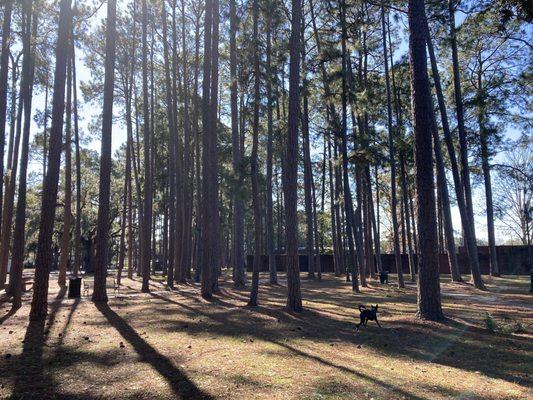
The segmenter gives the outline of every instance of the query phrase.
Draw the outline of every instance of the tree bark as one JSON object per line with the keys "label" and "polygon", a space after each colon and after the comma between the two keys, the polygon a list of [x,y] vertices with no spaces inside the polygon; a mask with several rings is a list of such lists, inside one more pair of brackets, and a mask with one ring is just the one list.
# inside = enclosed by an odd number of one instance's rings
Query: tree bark
{"label": "tree bark", "polygon": [[169,126],[169,195],[168,203],[170,224],[169,247],[169,259],[167,271],[167,285],[170,289],[174,287],[174,278],[176,243],[175,233],[176,227],[176,137],[177,133],[174,124],[174,111],[172,95],[172,85],[170,69],[170,59],[168,45],[168,41],[167,16],[165,2],[161,4],[162,12],[163,27],[162,25],[164,63],[167,110],[167,118]]}
{"label": "tree bark", "polygon": [[122,271],[123,271],[126,255],[126,233],[128,210],[128,203],[129,191],[128,182],[131,178],[130,148],[126,141],[126,163],[123,194],[122,205],[121,226],[121,230],[119,242],[119,256],[117,272],[117,286],[121,286]]}
{"label": "tree bark", "polygon": [[[348,75],[348,65],[349,61],[347,51],[346,0],[341,0],[340,5],[342,37],[341,39],[342,55],[342,118],[341,141],[342,171],[342,179],[344,203],[346,215],[346,233],[348,241],[352,282],[352,290],[359,292],[358,267],[354,241],[356,234],[356,224],[353,206],[353,202],[350,188],[348,170],[347,137],[347,109],[348,87],[347,77]],[[347,279],[349,274],[347,271]]]}
{"label": "tree bark", "polygon": [[80,268],[82,262],[81,257],[81,220],[82,216],[81,199],[81,160],[80,149],[79,126],[78,110],[77,89],[76,63],[75,54],[75,50],[74,35],[71,33],[72,40],[71,41],[72,74],[73,84],[73,101],[74,123],[75,156],[76,172],[76,215],[74,237],[74,254],[73,275],[77,278]]}
{"label": "tree bark", "polygon": [[67,62],[69,50],[68,41],[72,23],[71,6],[71,0],[61,0],[56,51],[56,56],[52,113],[52,124],[50,132],[50,137],[48,159],[48,170],[43,186],[37,253],[35,265],[35,282],[30,314],[30,320],[44,320],[47,314],[47,301],[49,281],[49,269],[52,262],[52,240],[58,189],[64,109],[65,105],[65,83]]}
{"label": "tree bark", "polygon": [[395,151],[392,112],[392,105],[390,84],[388,63],[386,37],[385,17],[384,5],[382,1],[381,8],[382,31],[383,37],[383,49],[386,87],[387,99],[388,142],[389,150],[389,157],[391,180],[391,211],[393,235],[393,244],[395,259],[395,264],[398,275],[398,285],[401,289],[404,285],[401,256],[398,227],[397,212],[396,168]]}
{"label": "tree bark", "polygon": [[201,214],[201,249],[200,253],[201,291],[202,297],[207,299],[211,298],[216,284],[216,273],[219,261],[218,208],[217,143],[216,110],[217,103],[216,99],[217,83],[213,82],[214,70],[218,71],[218,60],[213,51],[218,44],[218,0],[207,0],[205,10],[204,47],[204,57],[202,91],[202,126],[203,130],[202,141],[202,181]]}
{"label": "tree bark", "polygon": [[144,189],[143,212],[143,228],[142,232],[141,249],[142,292],[146,293],[150,291],[149,286],[151,258],[151,237],[152,215],[152,201],[151,158],[151,140],[148,83],[148,76],[147,55],[148,51],[147,44],[147,35],[148,15],[147,4],[146,0],[142,0],[142,82],[143,104],[143,131],[144,141],[143,145],[144,157]]}
{"label": "tree bark", "polygon": [[420,319],[437,320],[443,319],[440,294],[440,287],[437,246],[437,232],[435,224],[435,200],[433,174],[433,160],[431,118],[431,98],[429,82],[427,73],[426,40],[424,29],[426,17],[423,0],[410,0],[408,7],[409,39],[410,74],[411,83],[413,124],[415,136],[415,155],[418,210],[419,262],[418,278],[417,315]]}
{"label": "tree bark", "polygon": [[480,56],[478,61],[477,84],[477,119],[479,131],[480,143],[480,149],[485,192],[486,206],[486,211],[488,238],[490,258],[490,276],[498,276],[500,275],[497,257],[495,238],[494,215],[494,211],[492,189],[489,155],[488,133],[486,125],[485,106],[483,87],[483,81],[482,72],[483,64]]}
{"label": "tree bark", "polygon": [[400,153],[400,168],[402,191],[403,204],[403,208],[405,216],[405,220],[407,241],[407,245],[409,264],[411,279],[412,283],[416,281],[416,277],[415,272],[416,268],[415,263],[411,237],[411,233],[410,212],[408,199],[409,195],[406,172],[405,169],[405,158],[403,154],[404,153]]}
{"label": "tree bark", "polygon": [[453,229],[448,188],[446,177],[444,161],[442,153],[441,146],[434,114],[432,117],[433,122],[432,124],[433,142],[436,162],[438,191],[442,202],[442,209],[444,228],[446,239],[446,245],[452,282],[462,282],[458,264]]}
{"label": "tree bark", "polygon": [[37,36],[37,17],[35,12],[32,20],[32,0],[25,0],[24,5],[24,12],[25,16],[24,25],[24,57],[26,81],[24,93],[26,94],[24,101],[24,130],[23,134],[20,164],[19,187],[14,230],[12,260],[10,275],[10,283],[8,292],[13,295],[13,308],[17,309],[21,307],[22,288],[22,278],[24,258],[25,225],[26,219],[26,205],[27,171],[31,118],[33,87],[35,64],[35,49],[31,47],[31,38]]}
{"label": "tree bark", "polygon": [[110,186],[112,163],[112,157],[111,153],[114,87],[115,76],[114,71],[115,67],[116,49],[115,45],[116,39],[116,0],[108,0],[107,7],[106,34],[105,72],[104,87],[104,96],[102,122],[102,130],[100,164],[99,202],[97,228],[96,259],[94,285],[92,300],[96,302],[107,302],[106,284],[107,266],[109,259],[108,253],[110,220],[109,214],[110,202]]}
{"label": "tree bark", "polygon": [[298,149],[298,124],[300,109],[300,91],[299,87],[300,75],[300,60],[301,56],[300,49],[300,44],[302,12],[301,0],[292,0],[290,48],[289,83],[289,104],[288,127],[284,168],[284,194],[287,247],[287,287],[288,291],[287,304],[287,309],[292,312],[302,312],[302,303],[300,287],[300,277],[298,253],[298,230],[297,207],[297,171]]}
{"label": "tree bark", "polygon": [[[237,187],[233,194],[233,224],[232,247],[233,275],[233,281],[236,288],[243,288],[246,284],[245,262],[244,255],[244,212],[243,193],[239,190],[242,184],[242,156],[240,150],[238,101],[237,51],[236,34],[238,24],[236,10],[236,4],[235,0],[230,0],[230,60],[231,120],[232,144],[232,165],[237,185]],[[268,213],[267,215],[267,230],[268,228]]]}
{"label": "tree bark", "polygon": [[[308,279],[315,279],[314,246],[314,235],[313,210],[312,206],[313,202],[312,195],[312,170],[310,150],[309,127],[308,84],[306,74],[306,55],[304,29],[303,28],[301,34],[302,48],[301,55],[302,59],[301,64],[302,76],[302,85],[303,109],[301,113],[302,148],[303,156],[304,178],[304,197],[306,221],[306,243],[308,262]],[[302,26],[305,26],[305,19],[302,17]]]}
{"label": "tree bark", "polygon": [[475,225],[472,200],[472,194],[468,156],[468,149],[464,118],[464,110],[460,78],[458,55],[455,29],[455,12],[453,0],[448,0],[449,19],[450,29],[450,38],[452,53],[452,61],[454,90],[458,129],[461,168],[462,182],[465,197],[466,213],[468,223],[466,231],[471,231],[466,235],[471,256],[471,270],[473,283],[477,289],[485,290],[485,286],[482,279],[479,264],[478,254],[475,230]]}
{"label": "tree bark", "polygon": [[[11,243],[13,213],[16,182],[16,173],[17,175],[20,142],[22,134],[24,102],[27,97],[28,64],[23,62],[22,71],[20,82],[18,105],[15,112],[15,107],[13,107],[12,117],[17,116],[11,120],[10,144],[8,154],[7,172],[5,178],[5,192],[3,200],[3,208],[1,214],[0,267],[0,288],[4,287],[5,283]],[[16,103],[16,95],[11,99]],[[15,90],[15,80],[12,88]]]}
{"label": "tree bark", "polygon": [[[7,112],[7,94],[8,84],[10,43],[11,27],[11,18],[12,14],[13,0],[6,0],[4,7],[2,30],[2,45],[0,57],[0,154],[4,155],[5,149],[5,132]],[[4,166],[4,160],[2,155],[2,160],[0,160],[0,213],[3,208],[3,188]],[[0,287],[3,286],[5,279],[5,272],[1,272],[0,277],[4,277],[0,281]],[[1,221],[2,219],[0,214],[0,230],[1,232]]]}
{"label": "tree bark", "polygon": [[274,11],[270,5],[266,12],[266,80],[267,104],[267,149],[266,172],[266,247],[268,259],[269,271],[269,278],[270,284],[277,284],[277,268],[274,250],[273,208],[273,202],[272,197],[273,193],[272,182],[273,158],[273,105],[272,82],[272,67],[271,63],[272,55],[272,12]]}
{"label": "tree bark", "polygon": [[253,113],[251,167],[252,199],[252,203],[254,219],[254,249],[253,264],[252,287],[248,306],[258,306],[259,274],[261,266],[261,208],[259,196],[258,148],[259,146],[259,118],[260,94],[260,81],[259,48],[258,27],[259,9],[258,0],[253,0],[253,32],[254,54],[253,58],[254,78],[254,108]]}
{"label": "tree bark", "polygon": [[[218,100],[219,78],[218,62],[219,60],[219,0],[213,0],[213,12],[212,51],[211,49],[212,60],[211,64],[212,68],[211,74],[210,105],[210,123],[213,133],[213,149],[211,161],[212,161],[212,180],[213,184],[212,193],[212,205],[216,204],[220,204],[219,195],[219,187],[218,178],[219,174],[218,167]],[[220,234],[221,228],[220,217],[218,207],[212,207],[216,209],[216,214],[212,220],[214,222],[213,226],[214,234],[214,245],[213,249],[215,250],[214,265],[212,273],[212,291],[218,291],[218,278],[220,274],[221,266],[221,238]]]}
{"label": "tree bark", "polygon": [[[63,219],[63,230],[60,245],[60,256],[58,280],[59,287],[66,287],[66,278],[69,256],[70,256],[71,228],[72,202],[72,160],[71,153],[72,131],[72,60],[70,59],[67,64],[67,92],[65,124],[64,155],[65,159],[64,176],[64,196]],[[71,46],[69,42],[69,50]],[[72,41],[72,34],[70,39]]]}
{"label": "tree bark", "polygon": [[428,27],[426,25],[427,33],[427,45],[431,63],[432,74],[434,82],[441,118],[441,122],[450,162],[456,195],[457,203],[459,210],[466,243],[466,247],[470,269],[474,270],[475,266],[478,262],[478,258],[477,247],[475,243],[475,238],[472,237],[472,226],[469,221],[466,207],[464,191],[460,175],[454,144],[449,125],[447,111],[444,96],[442,90],[439,72],[432,42]]}
{"label": "tree bark", "polygon": [[191,194],[192,188],[191,165],[191,149],[190,145],[191,139],[191,129],[189,117],[189,87],[187,50],[186,39],[186,25],[185,0],[181,0],[182,24],[182,53],[183,99],[184,109],[183,116],[184,142],[183,183],[184,187],[182,200],[183,204],[183,214],[182,221],[183,225],[182,229],[184,246],[182,250],[181,265],[181,282],[185,282],[189,270],[191,266],[191,247],[192,205],[192,198]]}

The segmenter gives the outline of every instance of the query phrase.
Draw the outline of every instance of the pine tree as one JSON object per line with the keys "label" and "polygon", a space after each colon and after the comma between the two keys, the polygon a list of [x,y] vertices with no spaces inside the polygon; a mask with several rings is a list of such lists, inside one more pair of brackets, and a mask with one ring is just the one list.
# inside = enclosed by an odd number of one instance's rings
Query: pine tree
{"label": "pine tree", "polygon": [[302,8],[300,0],[292,0],[290,49],[288,129],[285,154],[284,169],[284,182],[286,234],[287,240],[287,287],[288,291],[287,304],[288,311],[302,312],[302,303],[300,285],[300,276],[298,254],[298,232],[297,209],[297,171],[298,149],[298,123],[300,111],[300,91],[299,87],[300,77],[300,66],[301,52],[300,47]]}
{"label": "pine tree", "polygon": [[425,23],[425,9],[423,0],[410,0],[408,8],[410,73],[412,100],[412,116],[414,124],[415,144],[416,183],[418,207],[417,223],[419,240],[418,285],[418,307],[417,316],[422,319],[435,320],[441,320],[443,315],[441,306],[436,224],[434,184],[433,179],[433,156],[431,117],[432,110],[430,89],[427,69]]}
{"label": "pine tree", "polygon": [[116,42],[116,0],[108,0],[107,7],[106,40],[104,93],[102,127],[101,150],[100,158],[99,201],[97,229],[96,256],[96,261],[94,285],[92,300],[96,302],[107,302],[106,284],[107,266],[109,258],[108,252],[109,242],[109,231],[110,223],[109,219],[110,197],[110,183],[112,163],[111,152],[114,90],[115,76]]}
{"label": "pine tree", "polygon": [[71,6],[71,0],[61,0],[59,4],[60,8],[54,80],[54,88],[52,110],[52,124],[50,132],[48,158],[48,168],[43,187],[41,205],[41,216],[39,224],[39,234],[35,267],[35,280],[30,315],[31,320],[44,320],[47,314],[47,302],[49,279],[49,270],[52,260],[52,238],[56,207],[59,176],[64,111],[65,105],[65,84],[69,51],[69,39],[72,21]]}

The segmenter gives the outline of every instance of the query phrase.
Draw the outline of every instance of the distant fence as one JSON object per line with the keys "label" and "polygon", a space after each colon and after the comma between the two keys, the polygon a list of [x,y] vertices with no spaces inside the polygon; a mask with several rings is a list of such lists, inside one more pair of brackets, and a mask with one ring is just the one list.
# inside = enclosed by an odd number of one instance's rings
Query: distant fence
{"label": "distant fence", "polygon": [[[500,272],[503,274],[529,274],[531,267],[530,263],[531,261],[528,251],[528,246],[497,246],[497,256]],[[478,246],[478,251],[481,273],[484,274],[489,274],[490,266],[490,259],[488,246]],[[320,261],[322,272],[334,272],[334,262],[332,254],[320,254]],[[393,273],[397,272],[395,264],[394,254],[381,254],[381,258],[383,269]],[[460,247],[457,256],[461,273],[466,274],[470,273],[469,267],[467,263],[467,256],[463,247]],[[441,274],[446,274],[450,273],[447,254],[439,254],[439,269]],[[286,256],[277,254],[279,255],[275,255],[277,271],[286,271]],[[307,272],[307,255],[300,254],[299,259],[300,271]],[[403,273],[409,273],[409,263],[407,254],[401,254],[402,266]],[[261,255],[261,272],[268,272],[268,257],[265,255]],[[246,260],[247,271],[251,272],[253,263],[253,255],[247,255]],[[415,266],[417,261],[415,256]],[[533,249],[529,250],[533,253]]]}

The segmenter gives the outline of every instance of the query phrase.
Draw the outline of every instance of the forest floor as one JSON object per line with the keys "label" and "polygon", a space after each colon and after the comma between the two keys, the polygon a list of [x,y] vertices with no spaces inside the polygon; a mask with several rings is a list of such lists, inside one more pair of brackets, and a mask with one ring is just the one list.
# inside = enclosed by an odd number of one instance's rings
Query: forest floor
{"label": "forest floor", "polygon": [[[485,278],[490,291],[482,292],[467,284],[451,284],[446,276],[442,278],[443,309],[448,318],[444,323],[432,323],[415,320],[416,286],[409,282],[404,290],[393,285],[380,285],[373,280],[358,294],[352,293],[350,284],[328,274],[320,281],[301,280],[305,312],[295,315],[285,312],[285,290],[283,275],[278,286],[269,286],[266,274],[261,276],[260,307],[247,308],[248,290],[236,290],[223,278],[220,293],[210,302],[199,297],[199,285],[180,285],[173,291],[166,290],[161,276],[153,280],[150,294],[140,294],[140,278],[125,279],[118,293],[113,290],[113,278],[108,277],[110,303],[96,305],[86,296],[76,300],[58,297],[57,276],[51,275],[49,317],[44,323],[28,323],[30,292],[25,295],[23,307],[11,316],[9,304],[0,304],[0,398],[27,399],[325,399],[520,399],[533,398],[533,297],[528,293],[529,277]],[[381,330],[374,322],[357,332],[358,304],[379,304]]]}

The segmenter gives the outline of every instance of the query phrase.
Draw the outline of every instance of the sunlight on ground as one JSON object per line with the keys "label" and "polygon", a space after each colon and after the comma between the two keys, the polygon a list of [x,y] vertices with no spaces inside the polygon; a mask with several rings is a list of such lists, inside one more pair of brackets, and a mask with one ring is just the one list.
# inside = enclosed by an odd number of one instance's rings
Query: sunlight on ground
{"label": "sunlight on ground", "polygon": [[[234,290],[228,282],[221,284],[221,293],[211,302],[200,299],[198,285],[180,286],[173,292],[166,290],[160,276],[152,285],[150,294],[140,294],[140,278],[125,279],[118,293],[109,288],[110,304],[95,306],[87,296],[77,300],[56,298],[58,292],[55,280],[51,281],[49,317],[44,324],[28,324],[30,295],[25,298],[24,305],[15,315],[9,316],[9,304],[1,304],[0,347],[0,398],[125,399],[171,399],[175,398],[272,399],[439,399],[443,398],[524,399],[532,396],[533,353],[531,296],[527,294],[529,277],[488,278],[489,292],[481,292],[466,284],[451,284],[445,276],[442,285],[444,311],[449,318],[445,324],[425,323],[412,319],[416,306],[416,287],[411,282],[403,291],[392,285],[382,287],[373,281],[357,295],[351,292],[350,284],[326,274],[322,282],[302,280],[305,313],[293,315],[284,312],[285,290],[283,278],[280,286],[268,286],[266,274],[261,278],[260,307],[247,308],[248,290]],[[381,329],[372,322],[356,333],[357,304],[379,304]],[[492,333],[486,328],[487,316],[503,330]]]}

